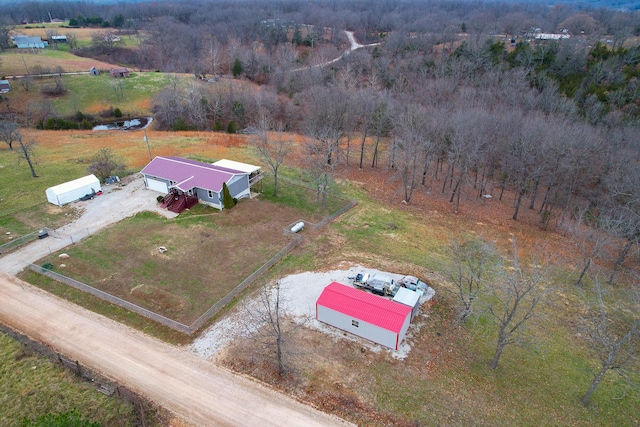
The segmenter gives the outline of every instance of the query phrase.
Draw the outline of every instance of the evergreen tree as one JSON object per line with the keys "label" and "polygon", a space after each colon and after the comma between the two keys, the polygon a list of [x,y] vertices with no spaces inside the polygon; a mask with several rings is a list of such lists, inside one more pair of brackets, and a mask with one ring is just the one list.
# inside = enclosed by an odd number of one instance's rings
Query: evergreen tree
{"label": "evergreen tree", "polygon": [[223,183],[222,194],[223,192],[223,205],[224,209],[231,209],[235,204],[235,202],[233,198],[230,193],[230,192],[226,183]]}
{"label": "evergreen tree", "polygon": [[235,58],[232,68],[232,73],[235,79],[236,78],[237,78],[243,74],[244,70],[242,62],[237,58]]}

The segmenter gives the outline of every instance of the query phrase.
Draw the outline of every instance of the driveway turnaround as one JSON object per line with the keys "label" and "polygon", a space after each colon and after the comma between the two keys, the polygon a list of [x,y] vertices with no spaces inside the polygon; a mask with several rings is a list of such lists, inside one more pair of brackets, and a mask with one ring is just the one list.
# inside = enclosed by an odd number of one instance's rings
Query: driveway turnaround
{"label": "driveway turnaround", "polygon": [[218,367],[181,348],[167,344],[123,325],[49,294],[14,277],[0,274],[0,322],[44,344],[115,381],[169,410],[192,426],[345,426],[350,424],[334,416],[324,413],[275,391],[260,383]]}

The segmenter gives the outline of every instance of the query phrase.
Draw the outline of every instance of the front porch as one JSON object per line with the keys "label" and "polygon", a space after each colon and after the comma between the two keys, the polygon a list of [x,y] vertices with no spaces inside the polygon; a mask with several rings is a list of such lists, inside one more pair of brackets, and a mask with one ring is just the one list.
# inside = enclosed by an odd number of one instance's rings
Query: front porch
{"label": "front porch", "polygon": [[161,203],[161,207],[178,214],[185,210],[190,208],[198,203],[198,195],[189,195],[184,193],[180,191],[175,188],[172,188],[169,193],[165,195]]}

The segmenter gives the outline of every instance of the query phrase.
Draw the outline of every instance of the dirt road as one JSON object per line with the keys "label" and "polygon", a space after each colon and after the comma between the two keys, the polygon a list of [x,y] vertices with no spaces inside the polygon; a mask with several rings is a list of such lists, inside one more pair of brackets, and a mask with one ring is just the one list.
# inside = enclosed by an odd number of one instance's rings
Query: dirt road
{"label": "dirt road", "polygon": [[166,344],[120,324],[67,302],[29,285],[16,278],[0,274],[0,321],[36,340],[47,344],[58,351],[91,367],[173,412],[193,426],[314,426],[349,425],[344,421],[311,408],[245,377],[238,376],[219,368],[183,349]]}

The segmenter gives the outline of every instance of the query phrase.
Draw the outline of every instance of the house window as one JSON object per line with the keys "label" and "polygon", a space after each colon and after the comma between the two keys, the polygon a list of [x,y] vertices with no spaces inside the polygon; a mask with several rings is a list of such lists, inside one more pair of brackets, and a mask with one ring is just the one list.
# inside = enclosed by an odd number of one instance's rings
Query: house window
{"label": "house window", "polygon": [[213,192],[210,190],[208,190],[208,197],[211,199],[213,199]]}
{"label": "house window", "polygon": [[176,183],[176,181],[170,180],[170,186],[174,186]]}
{"label": "house window", "polygon": [[355,320],[351,320],[353,321],[351,323],[353,327],[359,327],[359,322]]}
{"label": "house window", "polygon": [[191,189],[189,189],[187,193],[189,196],[193,196],[193,190]]}

